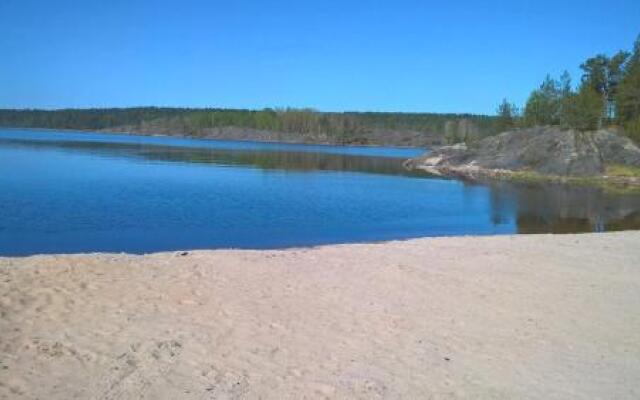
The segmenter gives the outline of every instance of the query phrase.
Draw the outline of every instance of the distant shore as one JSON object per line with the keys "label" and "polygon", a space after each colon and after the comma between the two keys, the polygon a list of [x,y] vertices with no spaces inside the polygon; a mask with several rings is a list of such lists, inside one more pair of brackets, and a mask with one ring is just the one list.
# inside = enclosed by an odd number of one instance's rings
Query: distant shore
{"label": "distant shore", "polygon": [[381,144],[336,143],[327,141],[321,142],[288,140],[284,139],[282,140],[265,138],[261,139],[225,137],[224,135],[220,136],[200,136],[181,134],[160,133],[117,130],[111,130],[107,129],[103,130],[77,129],[51,128],[21,127],[7,127],[0,126],[0,129],[15,130],[40,131],[57,131],[84,134],[107,134],[129,136],[172,138],[214,141],[235,141],[239,142],[297,144],[303,145],[324,146],[364,147],[362,148],[381,147],[385,147],[403,149],[423,149],[425,146],[407,145]]}
{"label": "distant shore", "polygon": [[192,137],[202,137],[232,140],[252,140],[294,143],[425,147],[444,143],[445,137],[458,136],[469,133],[482,137],[496,132],[496,117],[483,115],[386,112],[323,112],[307,109],[268,109],[256,110],[197,108],[128,107],[121,108],[67,109],[48,110],[28,109],[0,109],[0,126],[69,128],[152,134],[182,135]]}
{"label": "distant shore", "polygon": [[432,238],[374,244],[337,245],[306,249],[255,251],[227,250],[157,253],[141,256],[117,254],[51,255],[0,259],[0,398],[102,398],[255,398],[276,399],[290,397],[329,398],[508,398],[637,399],[640,393],[640,317],[636,306],[640,300],[640,230],[602,234],[538,235]]}

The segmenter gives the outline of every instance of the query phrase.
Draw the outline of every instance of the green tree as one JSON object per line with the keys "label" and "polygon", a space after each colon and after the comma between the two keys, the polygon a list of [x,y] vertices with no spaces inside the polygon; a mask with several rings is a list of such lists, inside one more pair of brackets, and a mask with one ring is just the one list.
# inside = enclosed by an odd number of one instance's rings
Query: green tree
{"label": "green tree", "polygon": [[591,86],[597,93],[605,93],[607,89],[607,67],[609,60],[607,56],[602,54],[600,54],[593,57],[589,58],[579,66],[583,70],[582,83]]}
{"label": "green tree", "polygon": [[619,83],[615,99],[618,113],[618,120],[623,124],[628,124],[628,122],[640,118],[640,35],[634,45],[633,51],[624,68],[624,73]]}
{"label": "green tree", "polygon": [[603,106],[605,110],[605,116],[612,121],[616,114],[616,102],[615,100],[618,86],[624,75],[624,68],[625,62],[629,56],[629,52],[620,51],[610,58],[601,54],[588,59],[580,66],[583,71],[582,82],[590,86],[602,96],[603,100]]}
{"label": "green tree", "polygon": [[564,71],[560,78],[559,87],[560,85],[560,101],[559,120],[561,126],[566,127],[570,126],[569,116],[571,103],[575,94],[573,90],[572,82],[571,77],[568,71]]}
{"label": "green tree", "polygon": [[565,70],[561,76],[560,77],[559,85],[560,87],[560,93],[562,98],[567,97],[572,94],[573,91],[572,86],[572,80],[570,75],[568,71]]}
{"label": "green tree", "polygon": [[549,74],[547,76],[538,89],[534,90],[531,94],[525,106],[524,113],[525,124],[529,126],[544,125],[556,125],[560,123],[560,108],[562,95],[560,85],[557,81],[553,80]]}
{"label": "green tree", "polygon": [[515,104],[508,102],[505,97],[498,106],[496,111],[497,117],[496,126],[498,131],[501,132],[509,130],[515,128],[517,124],[518,110]]}
{"label": "green tree", "polygon": [[563,99],[563,126],[583,131],[598,129],[601,125],[603,114],[603,108],[604,100],[600,93],[589,84],[582,84],[578,93],[572,93]]}
{"label": "green tree", "polygon": [[626,136],[638,143],[640,143],[640,116],[635,117],[635,118],[628,120],[624,123],[624,131]]}
{"label": "green tree", "polygon": [[640,143],[640,35],[635,41],[633,50],[627,62],[624,67],[623,75],[619,83],[618,89],[615,99],[617,111],[617,119],[624,127],[625,134],[634,140]]}

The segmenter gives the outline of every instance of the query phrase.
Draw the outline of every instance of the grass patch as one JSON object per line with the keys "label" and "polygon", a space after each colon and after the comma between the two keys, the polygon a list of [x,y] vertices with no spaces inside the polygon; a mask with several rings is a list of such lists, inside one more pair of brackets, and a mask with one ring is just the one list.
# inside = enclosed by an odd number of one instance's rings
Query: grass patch
{"label": "grass patch", "polygon": [[606,166],[606,170],[605,174],[608,176],[619,177],[640,177],[640,167],[631,166],[625,165],[615,164]]}
{"label": "grass patch", "polygon": [[[629,185],[623,182],[618,181],[606,178],[602,176],[582,177],[566,176],[544,175],[531,171],[516,171],[506,177],[507,180],[523,183],[536,183],[540,184],[549,183],[556,183],[581,186],[592,186],[599,187],[608,192],[618,194],[640,193],[640,185]],[[607,175],[611,178],[631,178],[640,177],[640,168],[618,165],[616,165],[611,172],[607,166]]]}

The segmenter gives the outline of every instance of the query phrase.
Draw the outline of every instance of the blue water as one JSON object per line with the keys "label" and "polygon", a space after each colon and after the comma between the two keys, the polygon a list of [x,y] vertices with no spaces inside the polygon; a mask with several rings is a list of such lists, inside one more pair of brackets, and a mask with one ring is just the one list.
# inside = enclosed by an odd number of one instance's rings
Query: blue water
{"label": "blue water", "polygon": [[109,251],[138,253],[182,249],[227,248],[271,248],[398,239],[425,236],[623,229],[640,227],[640,198],[636,195],[613,195],[597,189],[500,185],[474,185],[404,171],[401,161],[421,153],[424,149],[322,146],[202,140],[34,130],[0,129],[0,255]]}

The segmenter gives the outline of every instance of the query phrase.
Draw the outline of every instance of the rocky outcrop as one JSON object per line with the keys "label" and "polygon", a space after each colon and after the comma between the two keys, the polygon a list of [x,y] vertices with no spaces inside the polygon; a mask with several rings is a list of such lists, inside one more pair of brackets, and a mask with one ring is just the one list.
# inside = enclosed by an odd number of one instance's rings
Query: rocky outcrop
{"label": "rocky outcrop", "polygon": [[554,127],[538,127],[511,131],[483,139],[470,148],[463,144],[441,147],[416,159],[409,160],[406,164],[409,168],[422,169],[435,174],[466,177],[471,178],[507,176],[516,172],[531,172],[544,176],[567,177],[591,177],[604,175],[606,166],[614,164],[640,167],[640,149],[632,141],[609,130],[602,130],[590,132],[581,132],[570,130],[564,130]]}

